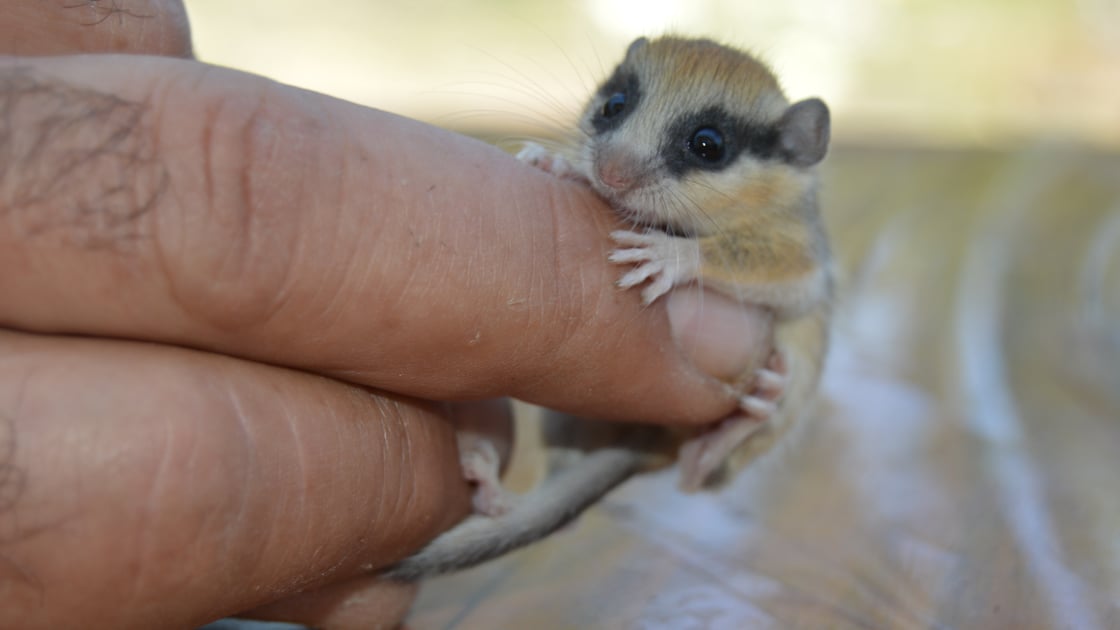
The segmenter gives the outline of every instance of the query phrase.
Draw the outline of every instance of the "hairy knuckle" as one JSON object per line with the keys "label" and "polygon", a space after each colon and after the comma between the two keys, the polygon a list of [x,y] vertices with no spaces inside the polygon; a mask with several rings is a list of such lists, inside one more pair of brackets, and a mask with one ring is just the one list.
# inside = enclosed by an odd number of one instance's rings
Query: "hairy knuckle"
{"label": "hairy knuckle", "polygon": [[[277,85],[262,79],[235,78],[224,71],[212,70],[199,91],[202,95],[192,105],[198,121],[193,131],[197,153],[179,164],[183,182],[178,197],[183,204],[175,225],[168,226],[161,242],[174,293],[183,308],[221,329],[240,329],[269,319],[283,306],[303,234],[304,209],[310,195],[307,172],[302,166],[315,146],[312,140],[316,117],[298,107]],[[178,124],[174,114],[164,127]]]}
{"label": "hairy knuckle", "polygon": [[0,219],[4,220],[0,233],[14,239],[38,238],[99,249],[125,249],[146,232],[144,218],[162,197],[168,176],[155,155],[147,107],[145,103],[60,80],[26,67],[7,67],[0,71],[0,108],[5,114],[5,132],[0,135]]}

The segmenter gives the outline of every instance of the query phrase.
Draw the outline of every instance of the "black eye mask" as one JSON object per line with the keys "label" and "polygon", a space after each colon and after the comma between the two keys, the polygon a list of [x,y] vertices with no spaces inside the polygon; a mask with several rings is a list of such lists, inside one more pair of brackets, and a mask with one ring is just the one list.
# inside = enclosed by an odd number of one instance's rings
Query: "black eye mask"
{"label": "black eye mask", "polygon": [[601,134],[616,128],[632,113],[641,101],[642,94],[637,75],[632,72],[625,71],[620,67],[600,88],[597,94],[597,101],[602,100],[602,104],[592,117],[591,124],[596,133]]}
{"label": "black eye mask", "polygon": [[679,176],[693,170],[718,171],[728,167],[742,154],[747,154],[759,160],[777,160],[795,167],[809,167],[821,161],[826,154],[830,133],[830,117],[828,108],[821,100],[813,98],[801,101],[790,106],[778,121],[771,123],[758,123],[732,115],[717,105],[678,117],[668,128],[660,152],[670,173]]}
{"label": "black eye mask", "polygon": [[678,176],[693,170],[719,171],[734,163],[741,154],[747,153],[760,160],[772,159],[778,154],[779,131],[776,125],[750,122],[731,115],[720,107],[709,107],[677,118],[668,128],[660,152],[669,172]]}

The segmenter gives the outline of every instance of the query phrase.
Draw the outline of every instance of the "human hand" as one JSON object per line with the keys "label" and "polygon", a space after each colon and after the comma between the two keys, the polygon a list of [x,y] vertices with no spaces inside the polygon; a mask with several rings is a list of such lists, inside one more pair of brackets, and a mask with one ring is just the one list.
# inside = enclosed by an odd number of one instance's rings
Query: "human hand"
{"label": "human hand", "polygon": [[114,3],[119,12],[102,14],[103,3],[4,2],[0,28],[0,61],[0,544],[0,611],[23,628],[189,626],[234,613],[336,627],[390,625],[404,615],[415,589],[376,580],[376,571],[411,553],[466,514],[470,492],[459,473],[453,426],[468,417],[502,427],[509,410],[495,397],[510,396],[584,415],[625,420],[702,423],[734,409],[737,398],[716,377],[733,377],[770,343],[766,318],[688,290],[675,293],[668,307],[641,308],[637,295],[615,290],[608,253],[611,215],[588,190],[537,172],[478,142],[419,123],[193,61],[181,3],[155,0]]}

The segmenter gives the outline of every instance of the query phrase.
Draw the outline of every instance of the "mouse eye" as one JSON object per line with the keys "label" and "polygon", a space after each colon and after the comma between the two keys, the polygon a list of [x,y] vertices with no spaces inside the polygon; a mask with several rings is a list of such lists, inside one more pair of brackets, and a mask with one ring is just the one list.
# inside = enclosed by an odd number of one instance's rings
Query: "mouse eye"
{"label": "mouse eye", "polygon": [[714,163],[722,160],[725,153],[725,147],[723,135],[719,130],[711,127],[703,127],[694,132],[688,143],[688,148],[691,153],[705,162]]}
{"label": "mouse eye", "polygon": [[602,114],[603,118],[612,118],[618,115],[624,111],[626,107],[626,94],[622,92],[616,92],[609,97],[603,105]]}

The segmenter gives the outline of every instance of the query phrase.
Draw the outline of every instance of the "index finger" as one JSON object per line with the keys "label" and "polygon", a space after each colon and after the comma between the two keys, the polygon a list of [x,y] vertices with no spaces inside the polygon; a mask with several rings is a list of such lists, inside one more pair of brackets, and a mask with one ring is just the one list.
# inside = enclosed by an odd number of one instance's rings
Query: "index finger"
{"label": "index finger", "polygon": [[37,60],[0,66],[1,92],[15,125],[5,148],[10,157],[0,190],[7,211],[0,215],[0,323],[32,331],[130,337],[198,347],[301,368],[424,398],[463,399],[508,395],[583,415],[660,421],[708,421],[729,412],[736,398],[720,380],[701,373],[672,339],[663,306],[642,309],[637,295],[616,290],[605,257],[613,218],[587,189],[536,172],[486,144],[410,120],[194,62],[138,57],[81,57]]}

